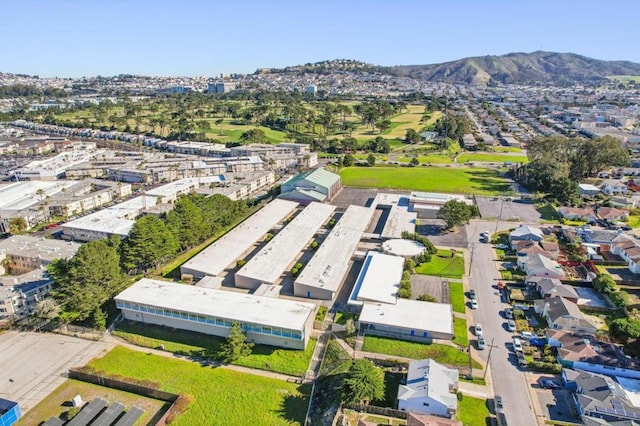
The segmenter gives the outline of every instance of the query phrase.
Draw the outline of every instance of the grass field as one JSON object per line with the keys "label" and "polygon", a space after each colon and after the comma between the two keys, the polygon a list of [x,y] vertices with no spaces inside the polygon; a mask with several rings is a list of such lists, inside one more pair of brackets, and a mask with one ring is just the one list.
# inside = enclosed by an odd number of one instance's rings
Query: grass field
{"label": "grass field", "polygon": [[[214,336],[182,330],[173,330],[166,327],[130,322],[122,322],[113,334],[139,346],[154,348],[163,347],[166,351],[178,354],[216,359],[224,339]],[[306,373],[317,339],[310,339],[306,351],[286,349],[263,345],[255,345],[252,354],[232,363],[236,365],[272,371],[299,377]]]}
{"label": "grass field", "polygon": [[236,425],[258,424],[263,425],[301,425],[304,421],[311,387],[259,376],[235,372],[227,369],[204,367],[196,363],[165,358],[117,347],[102,358],[93,360],[87,365],[98,371],[161,383],[161,389],[169,392],[193,395],[194,401],[191,407],[176,419],[174,425],[211,425],[215,424]]}
{"label": "grass field", "polygon": [[540,213],[542,222],[543,221],[546,223],[560,223],[560,217],[555,209],[550,203],[546,203],[536,206],[536,210]]}
{"label": "grass field", "polygon": [[169,405],[163,401],[146,397],[132,393],[117,390],[76,380],[68,379],[60,386],[18,420],[15,426],[29,426],[39,424],[52,416],[63,418],[71,407],[70,402],[77,395],[81,395],[85,402],[102,396],[110,403],[117,401],[125,405],[129,409],[134,405],[146,411],[135,424],[136,426],[145,425],[157,414],[165,411]]}
{"label": "grass field", "polygon": [[[436,164],[444,164],[453,163],[453,159],[447,155],[441,154],[435,154],[431,155],[419,155],[417,158],[420,164],[427,164],[431,163]],[[415,157],[402,156],[397,157],[397,161],[403,163],[409,163]]]}
{"label": "grass field", "polygon": [[640,76],[628,75],[611,75],[613,76],[608,76],[608,78],[613,80],[625,82],[630,82],[632,81],[640,84]]}
{"label": "grass field", "polygon": [[484,195],[503,195],[513,192],[510,184],[493,171],[480,168],[454,168],[432,167],[419,168],[405,167],[348,167],[340,170],[343,185],[348,186],[370,188],[411,190]]}
{"label": "grass field", "polygon": [[465,395],[458,403],[458,410],[456,415],[456,419],[462,422],[464,426],[486,426],[487,424],[491,424],[490,419],[490,412],[487,405],[487,401],[483,399],[475,398]]}
{"label": "grass field", "polygon": [[460,155],[457,159],[457,163],[474,162],[484,162],[501,163],[505,162],[520,163],[528,163],[528,156],[523,156],[509,155],[493,154],[473,153],[475,154],[467,153]]}
{"label": "grass field", "polygon": [[450,282],[449,284],[450,292],[450,301],[454,312],[465,313],[465,307],[466,309],[465,300],[463,285],[461,282]]}
{"label": "grass field", "polygon": [[[371,352],[414,359],[432,358],[438,362],[448,365],[457,366],[469,366],[469,355],[452,346],[439,344],[426,344],[372,336],[365,336],[362,350],[366,352]],[[473,360],[473,368],[480,369],[483,368],[477,361]]]}
{"label": "grass field", "polygon": [[504,152],[519,153],[524,151],[520,148],[516,147],[511,147],[497,146],[499,147],[494,147],[490,149],[496,152]]}
{"label": "grass field", "polygon": [[455,256],[451,256],[451,252],[447,250],[438,250],[437,254],[433,255],[430,262],[421,264],[415,268],[416,272],[423,275],[429,275],[450,278],[462,278],[465,269],[463,253],[458,252]]}
{"label": "grass field", "polygon": [[467,321],[462,318],[454,317],[453,320],[454,333],[454,337],[453,342],[459,345],[464,347],[468,346],[469,342],[468,336]]}

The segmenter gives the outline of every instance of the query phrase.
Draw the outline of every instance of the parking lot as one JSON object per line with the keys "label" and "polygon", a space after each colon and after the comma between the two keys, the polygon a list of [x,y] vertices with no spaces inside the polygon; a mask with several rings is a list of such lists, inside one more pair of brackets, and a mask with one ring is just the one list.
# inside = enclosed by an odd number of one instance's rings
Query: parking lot
{"label": "parking lot", "polygon": [[47,333],[36,333],[9,331],[0,335],[0,398],[8,399],[19,403],[23,412],[29,410],[66,380],[65,375],[69,368],[82,366],[95,357],[103,354],[111,348],[111,344],[102,342],[95,342],[67,336]]}
{"label": "parking lot", "polygon": [[487,219],[498,219],[506,221],[521,221],[527,223],[537,223],[541,216],[532,203],[516,199],[511,200],[510,198],[494,197],[476,197],[476,202],[480,211],[482,218]]}

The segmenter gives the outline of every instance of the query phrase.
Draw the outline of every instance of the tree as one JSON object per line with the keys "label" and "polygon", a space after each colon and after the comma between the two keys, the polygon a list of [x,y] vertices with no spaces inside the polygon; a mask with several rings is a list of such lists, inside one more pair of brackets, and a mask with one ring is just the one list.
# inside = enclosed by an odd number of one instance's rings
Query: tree
{"label": "tree", "polygon": [[348,336],[355,334],[356,330],[355,322],[354,321],[352,318],[348,318],[345,323],[345,334]]}
{"label": "tree", "polygon": [[367,157],[367,163],[369,166],[373,166],[375,165],[376,157],[371,152]]}
{"label": "tree", "polygon": [[149,215],[141,218],[136,221],[122,247],[122,258],[123,264],[127,270],[147,271],[148,269],[156,267],[178,251],[178,242],[175,236],[167,227],[164,222],[155,216]]}
{"label": "tree", "polygon": [[419,142],[420,141],[420,137],[419,133],[415,130],[411,128],[408,128],[405,134],[405,142],[414,144]]}
{"label": "tree", "polygon": [[254,128],[242,133],[240,137],[240,141],[246,143],[264,143],[266,140],[266,134],[262,129]]}
{"label": "tree", "polygon": [[467,204],[461,201],[455,200],[450,200],[444,204],[438,213],[438,218],[445,220],[448,229],[458,226],[461,226],[469,222],[471,218],[471,210]]}
{"label": "tree", "polygon": [[415,166],[419,165],[419,161],[417,157],[413,157],[410,161],[411,166],[415,167]]}
{"label": "tree", "polygon": [[626,342],[630,338],[636,338],[640,337],[640,321],[635,319],[629,318],[619,318],[614,320],[613,320],[609,326],[610,334],[614,337],[624,342]]}
{"label": "tree", "polygon": [[343,157],[342,164],[344,167],[348,167],[353,166],[355,161],[353,156],[351,154],[347,154]]}
{"label": "tree", "polygon": [[609,293],[609,297],[613,304],[614,303],[617,307],[621,308],[624,308],[628,306],[630,301],[630,294],[625,291],[616,291]]}
{"label": "tree", "polygon": [[193,201],[191,197],[184,195],[176,201],[174,209],[167,214],[167,226],[171,232],[175,235],[181,249],[184,250],[193,247],[202,241],[206,236],[206,226],[203,220],[202,213],[198,207]]}
{"label": "tree", "polygon": [[42,300],[37,303],[33,313],[33,316],[40,319],[48,320],[52,320],[58,318],[60,314],[61,310],[59,305],[51,298],[46,299]]}
{"label": "tree", "polygon": [[28,226],[28,225],[26,221],[23,217],[15,217],[8,220],[8,229],[9,233],[14,234],[20,234],[27,230]]}
{"label": "tree", "polygon": [[592,280],[593,288],[602,293],[612,293],[616,291],[618,287],[614,279],[609,274],[605,273],[600,273]]}
{"label": "tree", "polygon": [[60,318],[66,323],[89,320],[93,327],[104,328],[106,317],[102,309],[104,304],[111,298],[121,291],[126,283],[124,275],[120,266],[120,259],[117,248],[113,245],[111,240],[97,240],[82,245],[70,260],[56,259],[47,267],[54,282],[53,297],[60,305]]}
{"label": "tree", "polygon": [[219,353],[221,357],[225,362],[230,363],[238,360],[251,354],[254,344],[246,341],[246,337],[239,322],[234,322],[231,326],[229,334],[226,339],[226,342],[222,345]]}
{"label": "tree", "polygon": [[354,360],[346,376],[341,390],[343,403],[352,404],[367,404],[373,400],[378,400],[384,398],[384,378],[382,370],[374,365],[371,361],[364,359]]}

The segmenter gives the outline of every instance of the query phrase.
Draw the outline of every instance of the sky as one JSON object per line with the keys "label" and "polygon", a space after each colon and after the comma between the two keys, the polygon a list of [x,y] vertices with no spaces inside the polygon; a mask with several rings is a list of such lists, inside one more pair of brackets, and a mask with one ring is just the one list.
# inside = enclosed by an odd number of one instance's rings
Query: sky
{"label": "sky", "polygon": [[572,52],[598,59],[640,61],[640,27],[637,23],[640,7],[639,0],[385,0],[56,0],[0,0],[0,72],[20,73],[45,77],[73,77],[121,74],[199,76],[215,76],[221,73],[251,73],[259,68],[282,67],[330,59],[354,59],[377,65],[400,65],[440,63],[466,57],[537,51]]}

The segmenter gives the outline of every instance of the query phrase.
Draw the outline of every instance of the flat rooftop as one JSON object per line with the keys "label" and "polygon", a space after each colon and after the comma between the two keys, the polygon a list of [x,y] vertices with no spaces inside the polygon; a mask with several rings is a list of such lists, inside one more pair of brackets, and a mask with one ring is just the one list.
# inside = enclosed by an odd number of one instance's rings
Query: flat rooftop
{"label": "flat rooftop", "polygon": [[196,189],[201,185],[207,185],[213,183],[218,183],[225,180],[223,176],[204,176],[196,178],[187,178],[178,180],[158,187],[148,191],[146,191],[146,195],[160,197],[172,196],[178,194],[184,194]]}
{"label": "flat rooftop", "polygon": [[213,316],[235,321],[283,328],[291,330],[303,330],[305,323],[315,308],[314,304],[270,297],[265,297],[199,287],[143,278],[115,297],[116,301],[136,303],[199,314]]}
{"label": "flat rooftop", "polygon": [[240,276],[266,283],[275,283],[287,266],[292,263],[300,251],[306,246],[317,231],[329,218],[335,209],[333,205],[312,202],[274,237],[270,242],[237,272],[235,276]]}
{"label": "flat rooftop", "polygon": [[349,262],[361,238],[362,234],[367,227],[374,213],[374,209],[352,205],[347,208],[343,215],[295,281],[295,285],[303,285],[325,289],[336,292],[348,270]]}
{"label": "flat rooftop", "polygon": [[[24,181],[5,184],[0,184],[0,210],[23,210],[43,201],[48,197],[51,197],[77,184],[77,181],[66,181],[62,180],[52,181],[37,181]],[[41,189],[42,193],[38,194]]]}
{"label": "flat rooftop", "polygon": [[156,206],[158,198],[150,196],[139,196],[95,213],[68,222],[63,225],[63,228],[89,230],[87,231],[103,232],[111,234],[128,235],[137,217],[148,208]]}
{"label": "flat rooftop", "polygon": [[4,252],[9,255],[21,256],[35,258],[39,257],[44,260],[49,261],[60,258],[66,259],[72,257],[77,251],[81,244],[66,241],[40,238],[22,235],[15,235],[0,241],[0,252]]}
{"label": "flat rooftop", "polygon": [[409,211],[410,205],[410,201],[408,197],[402,194],[382,193],[378,193],[372,203],[372,208],[389,208],[390,210],[381,235],[384,238],[401,238],[404,231],[415,233],[415,225],[417,217],[417,212]]}
{"label": "flat rooftop", "polygon": [[359,318],[359,322],[371,323],[415,330],[425,330],[435,332],[453,334],[451,305],[405,299],[398,299],[396,304],[391,304],[367,302],[364,303]]}
{"label": "flat rooftop", "polygon": [[200,272],[205,275],[216,276],[222,272],[248,250],[270,230],[277,224],[290,215],[297,207],[299,203],[280,199],[276,199],[267,205],[194,257],[181,266],[182,273]]}
{"label": "flat rooftop", "polygon": [[388,304],[395,304],[397,299],[396,295],[401,281],[404,263],[404,258],[396,256],[384,254],[369,250],[350,296],[350,303],[355,303],[368,301],[375,302],[380,302]]}

